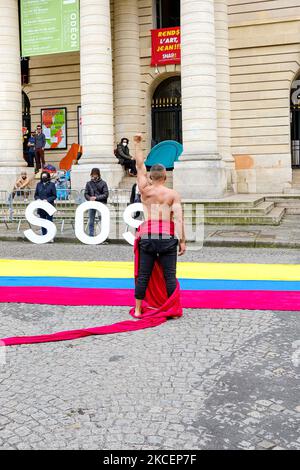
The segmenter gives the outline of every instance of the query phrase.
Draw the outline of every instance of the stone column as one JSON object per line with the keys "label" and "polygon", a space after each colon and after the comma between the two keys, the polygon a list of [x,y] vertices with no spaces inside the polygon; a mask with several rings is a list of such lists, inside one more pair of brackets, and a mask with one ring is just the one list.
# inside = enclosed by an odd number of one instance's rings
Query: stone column
{"label": "stone column", "polygon": [[110,0],[80,0],[80,65],[81,89],[82,135],[83,155],[78,166],[73,166],[72,177],[72,187],[77,190],[82,189],[89,178],[91,168],[96,167],[100,168],[102,176],[111,188],[117,186],[122,177],[122,170],[118,167],[114,153],[113,96],[112,64],[111,29],[110,6]]}
{"label": "stone column", "polygon": [[216,42],[216,51],[217,93],[217,102],[218,144],[218,150],[225,164],[227,180],[227,189],[234,189],[235,173],[235,164],[231,149],[231,119],[230,96],[230,74],[229,51],[228,28],[228,0],[215,0],[215,20]]}
{"label": "stone column", "polygon": [[224,165],[218,151],[217,118],[216,83],[216,56],[214,6],[214,0],[181,0],[181,44],[182,92],[183,140],[184,152],[179,162],[175,164],[174,177],[174,188],[180,192],[183,198],[190,198],[221,197],[224,193],[226,185],[226,179]]}
{"label": "stone column", "polygon": [[0,0],[0,104],[0,111],[1,115],[0,128],[0,189],[10,191],[15,183],[16,177],[20,172],[22,167],[27,166],[23,158],[22,139],[22,98],[21,81],[20,58],[19,28],[18,13],[18,0]]}
{"label": "stone column", "polygon": [[134,134],[141,131],[141,90],[140,82],[141,78],[140,61],[139,27],[138,10],[138,0],[117,0],[115,4],[114,15],[114,88],[115,114],[115,133],[116,141],[118,141],[123,137],[129,138],[132,145],[132,138]]}

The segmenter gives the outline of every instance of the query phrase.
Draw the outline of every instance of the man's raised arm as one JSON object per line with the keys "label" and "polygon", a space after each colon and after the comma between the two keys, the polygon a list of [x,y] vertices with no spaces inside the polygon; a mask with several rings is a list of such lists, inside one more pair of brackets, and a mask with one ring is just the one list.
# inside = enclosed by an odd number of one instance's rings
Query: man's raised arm
{"label": "man's raised arm", "polygon": [[148,184],[147,171],[144,161],[144,155],[143,151],[141,147],[142,135],[138,134],[134,136],[135,156],[136,165],[137,171],[137,183],[140,190],[144,189]]}

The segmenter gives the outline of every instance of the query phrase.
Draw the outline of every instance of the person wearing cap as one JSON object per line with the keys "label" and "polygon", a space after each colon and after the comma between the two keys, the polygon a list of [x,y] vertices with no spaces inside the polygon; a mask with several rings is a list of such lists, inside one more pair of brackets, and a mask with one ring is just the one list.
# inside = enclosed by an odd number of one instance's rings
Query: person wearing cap
{"label": "person wearing cap", "polygon": [[[109,192],[107,184],[104,180],[102,180],[99,168],[93,168],[91,172],[91,179],[88,183],[87,181],[84,194],[86,201],[96,201],[101,203],[106,204],[109,196]],[[96,214],[96,209],[89,209],[89,236],[94,237],[94,230]],[[101,218],[99,215],[99,221]]]}
{"label": "person wearing cap", "polygon": [[135,176],[137,175],[136,164],[135,159],[130,155],[129,146],[128,148],[129,143],[129,139],[124,137],[117,146],[115,153],[116,157],[119,161],[119,163],[123,166],[130,176]]}

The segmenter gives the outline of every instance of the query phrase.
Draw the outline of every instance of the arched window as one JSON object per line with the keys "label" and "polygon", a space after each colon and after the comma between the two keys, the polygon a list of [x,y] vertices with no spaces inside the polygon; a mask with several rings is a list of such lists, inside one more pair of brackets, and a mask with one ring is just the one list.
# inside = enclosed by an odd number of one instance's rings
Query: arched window
{"label": "arched window", "polygon": [[152,103],[152,146],[153,146],[165,140],[174,140],[182,144],[182,126],[181,103],[181,80],[179,76],[172,77],[165,80],[158,86],[154,93]]}
{"label": "arched window", "polygon": [[300,74],[298,79],[293,82],[291,90],[291,140],[292,162],[292,168],[300,168]]}
{"label": "arched window", "polygon": [[177,27],[180,26],[180,0],[156,0],[156,8],[157,28]]}

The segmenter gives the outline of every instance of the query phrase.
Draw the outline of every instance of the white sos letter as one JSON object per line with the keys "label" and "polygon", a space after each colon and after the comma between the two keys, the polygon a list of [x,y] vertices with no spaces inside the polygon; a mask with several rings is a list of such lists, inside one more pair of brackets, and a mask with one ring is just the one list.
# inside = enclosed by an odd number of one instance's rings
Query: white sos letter
{"label": "white sos letter", "polygon": [[[138,212],[144,212],[143,205],[142,203],[135,203],[128,206],[127,207],[124,212],[123,217],[124,220],[126,224],[130,227],[137,228],[141,225],[143,221],[135,219],[132,216],[133,213]],[[124,238],[129,244],[134,245],[135,237],[131,232],[128,231],[123,233]]]}
{"label": "white sos letter", "polygon": [[[109,210],[106,205],[96,201],[88,201],[83,203],[76,209],[75,220],[75,234],[78,239],[83,243],[89,245],[95,245],[100,244],[108,238],[110,230],[110,215]],[[101,214],[101,232],[96,236],[92,237],[86,234],[84,230],[84,213],[90,209],[94,209]]]}
{"label": "white sos letter", "polygon": [[25,211],[25,217],[29,223],[36,226],[45,228],[47,231],[46,235],[38,235],[31,229],[25,231],[24,234],[27,239],[36,244],[43,244],[48,242],[52,240],[56,236],[57,230],[55,224],[49,220],[43,219],[35,215],[34,211],[38,209],[42,209],[46,212],[51,216],[57,211],[54,206],[48,202],[44,200],[37,200],[30,203],[27,207]]}

